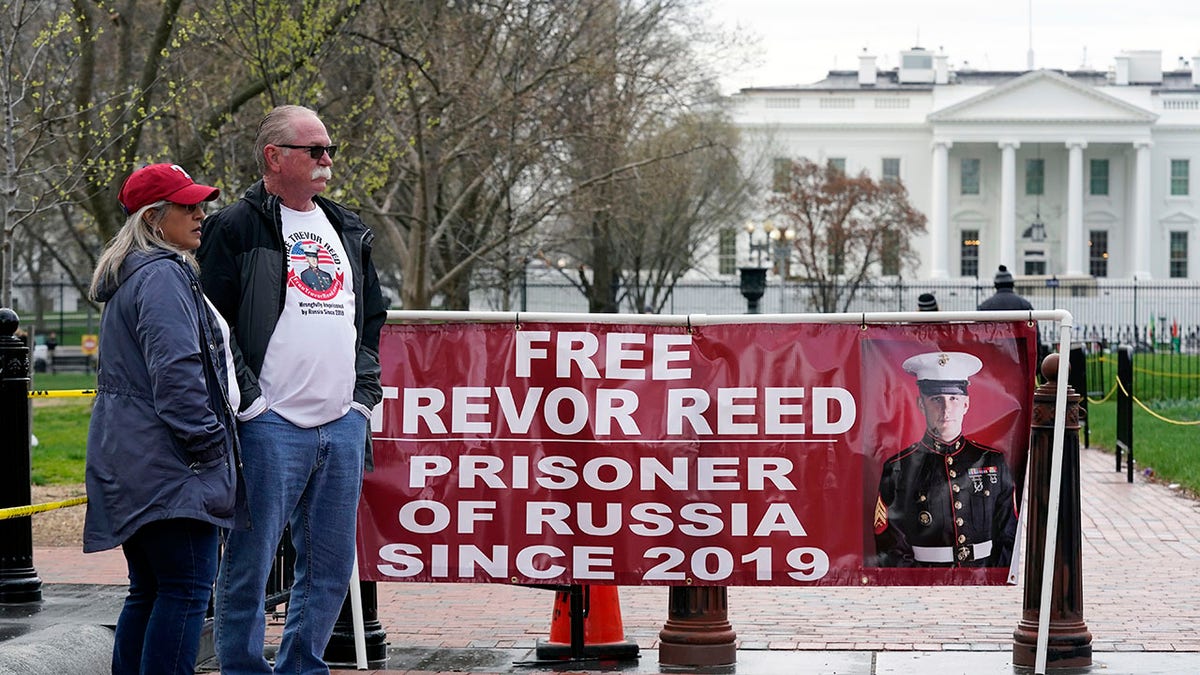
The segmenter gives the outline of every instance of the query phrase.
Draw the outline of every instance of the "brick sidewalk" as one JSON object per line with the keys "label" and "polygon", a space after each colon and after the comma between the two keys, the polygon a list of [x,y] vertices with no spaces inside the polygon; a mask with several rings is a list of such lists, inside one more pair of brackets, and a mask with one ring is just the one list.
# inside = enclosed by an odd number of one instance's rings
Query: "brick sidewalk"
{"label": "brick sidewalk", "polygon": [[[1125,474],[1116,472],[1112,455],[1087,449],[1082,454],[1082,516],[1084,571],[1084,614],[1096,652],[1200,652],[1200,504],[1164,486],[1148,483],[1139,476],[1134,484],[1125,483]],[[742,649],[896,651],[1008,651],[1021,613],[1021,587],[873,587],[870,588],[736,587],[729,589],[730,619]],[[549,591],[494,584],[423,584],[381,583],[378,587],[380,620],[393,647],[526,648],[548,635],[553,597]],[[72,549],[36,548],[33,563],[45,583],[126,583],[124,561],[119,551],[85,556]],[[645,650],[657,648],[658,633],[667,615],[667,590],[661,587],[622,587],[620,593],[625,633]]]}

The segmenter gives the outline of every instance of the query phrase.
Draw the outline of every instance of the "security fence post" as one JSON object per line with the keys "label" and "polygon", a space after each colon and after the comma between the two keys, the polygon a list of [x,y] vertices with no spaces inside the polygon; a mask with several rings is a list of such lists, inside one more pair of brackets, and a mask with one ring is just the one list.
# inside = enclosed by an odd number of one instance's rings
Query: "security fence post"
{"label": "security fence post", "polygon": [[[377,668],[386,665],[387,657],[386,632],[378,618],[377,595],[376,582],[360,581],[366,654],[369,668]],[[324,653],[324,660],[332,666],[354,667],[356,661],[353,626],[352,604],[348,593]]]}
{"label": "security fence post", "polygon": [[[16,334],[19,323],[19,316],[12,309],[0,308],[0,431],[0,508],[27,506],[31,503],[31,459],[30,440],[31,436],[30,377],[30,351],[27,342]],[[33,603],[42,600],[41,581],[32,563],[32,524],[29,516],[0,520],[0,603]]]}
{"label": "security fence post", "polygon": [[1122,456],[1124,452],[1127,466],[1127,482],[1132,483],[1134,467],[1133,442],[1133,397],[1134,393],[1133,372],[1133,348],[1128,345],[1121,345],[1118,350],[1116,420],[1116,471],[1121,471]]}
{"label": "security fence post", "polygon": [[669,590],[669,606],[668,619],[659,634],[659,665],[684,668],[729,666],[736,663],[736,634],[728,620],[728,605],[727,588],[720,586],[701,587],[689,586],[672,586]]}
{"label": "security fence post", "polygon": [[[1061,470],[1061,487],[1048,626],[1046,669],[1089,668],[1092,664],[1092,638],[1083,619],[1082,580],[1082,553],[1079,438],[1079,395],[1068,386],[1066,418]],[[1059,355],[1052,354],[1043,361],[1042,372],[1047,381],[1035,390],[1031,424],[1027,529],[1022,618],[1014,632],[1013,649],[1013,666],[1035,667],[1036,662],[1046,538],[1048,533],[1048,513],[1051,488],[1052,455]]]}

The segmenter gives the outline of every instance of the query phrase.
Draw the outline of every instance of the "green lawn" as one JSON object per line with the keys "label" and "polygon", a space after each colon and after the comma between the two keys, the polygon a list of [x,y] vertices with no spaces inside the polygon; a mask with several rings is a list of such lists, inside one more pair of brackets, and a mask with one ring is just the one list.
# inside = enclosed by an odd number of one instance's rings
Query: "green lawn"
{"label": "green lawn", "polygon": [[[1200,425],[1185,426],[1177,423],[1200,419],[1200,402],[1174,402],[1159,404],[1146,404],[1163,420],[1147,412],[1135,403],[1133,409],[1133,453],[1136,469],[1142,471],[1149,469],[1161,480],[1181,484],[1194,493],[1200,493]],[[1088,411],[1091,446],[1112,450],[1116,447],[1116,397],[1102,404],[1089,403]]]}
{"label": "green lawn", "polygon": [[[32,450],[31,483],[39,485],[83,483],[84,477],[84,466],[86,450],[86,436],[91,413],[92,397],[76,398],[34,399],[32,432],[38,443]],[[96,375],[34,373],[31,389],[73,390],[92,389],[96,386]]]}
{"label": "green lawn", "polygon": [[62,399],[35,404],[33,415],[33,434],[38,444],[32,448],[32,461],[31,482],[38,485],[83,483],[87,430],[90,418],[92,398],[79,399]]}

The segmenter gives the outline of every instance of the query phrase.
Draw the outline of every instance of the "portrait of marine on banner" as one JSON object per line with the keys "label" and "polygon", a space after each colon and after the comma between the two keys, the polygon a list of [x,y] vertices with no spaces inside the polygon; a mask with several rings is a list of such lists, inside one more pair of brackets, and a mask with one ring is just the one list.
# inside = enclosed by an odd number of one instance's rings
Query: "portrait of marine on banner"
{"label": "portrait of marine on banner", "polygon": [[384,399],[371,420],[376,469],[365,477],[359,509],[359,560],[363,579],[389,581],[647,585],[774,585],[1005,584],[1012,560],[1029,435],[1036,334],[1027,321],[874,326],[831,323],[719,323],[701,326],[565,323],[456,323],[387,325],[380,342]]}

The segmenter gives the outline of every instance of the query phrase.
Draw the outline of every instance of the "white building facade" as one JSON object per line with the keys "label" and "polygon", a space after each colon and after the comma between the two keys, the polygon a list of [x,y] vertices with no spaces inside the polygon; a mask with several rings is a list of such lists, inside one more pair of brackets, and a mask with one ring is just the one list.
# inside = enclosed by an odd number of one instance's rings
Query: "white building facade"
{"label": "white building facade", "polygon": [[[1000,72],[949,69],[946,56],[917,48],[901,53],[900,68],[879,72],[873,56],[861,56],[858,71],[833,71],[813,85],[744,89],[733,97],[733,114],[749,152],[768,152],[777,170],[795,157],[834,163],[850,173],[902,180],[913,205],[928,217],[927,234],[913,244],[922,256],[917,279],[990,278],[1001,263],[1021,277],[1200,280],[1200,55],[1187,67],[1164,72],[1160,51],[1125,52],[1109,70]],[[748,238],[739,228],[723,235],[715,273],[726,275],[749,259]]]}

